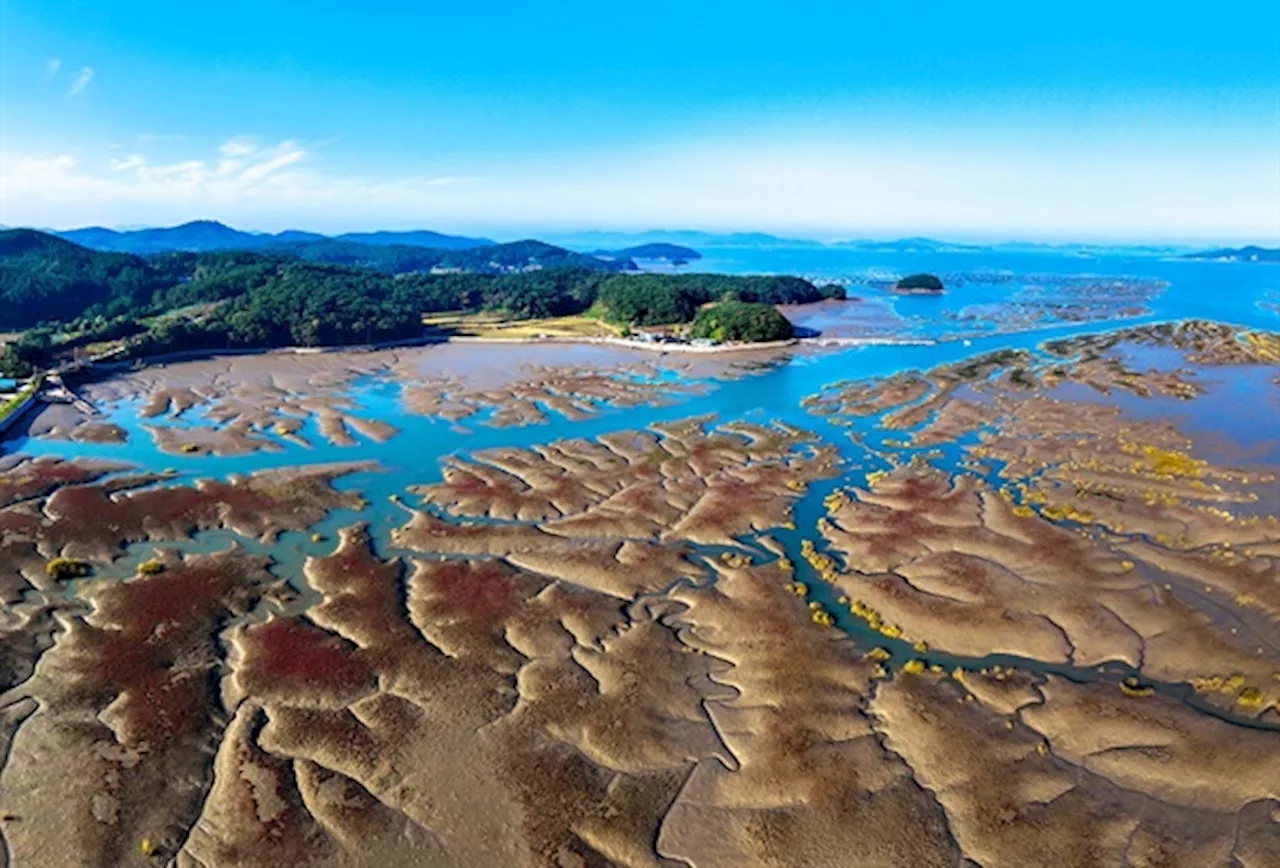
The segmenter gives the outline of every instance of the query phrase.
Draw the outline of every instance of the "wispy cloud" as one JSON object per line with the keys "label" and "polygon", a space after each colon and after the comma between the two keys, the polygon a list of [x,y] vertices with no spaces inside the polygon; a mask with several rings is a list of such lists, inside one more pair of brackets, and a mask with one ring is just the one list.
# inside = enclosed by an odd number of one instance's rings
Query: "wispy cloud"
{"label": "wispy cloud", "polygon": [[67,97],[74,97],[84,92],[92,81],[94,77],[94,70],[90,67],[83,67],[72,83],[67,92]]}
{"label": "wispy cloud", "polygon": [[[305,159],[308,153],[295,142],[285,140],[271,147],[221,147],[218,153],[239,153],[241,158],[209,160],[196,158],[154,163],[141,153],[131,153],[119,158],[104,155],[98,170],[69,154],[43,155],[0,154],[0,176],[11,204],[22,200],[67,201],[172,204],[185,200],[193,205],[198,201],[245,202],[276,198],[293,199],[324,186],[313,175],[297,174],[296,165]],[[279,177],[292,167],[296,177]]]}
{"label": "wispy cloud", "polygon": [[133,154],[121,159],[114,159],[109,162],[109,166],[111,170],[116,172],[139,168],[147,164],[145,158],[138,154]]}
{"label": "wispy cloud", "polygon": [[238,136],[228,140],[220,146],[219,151],[224,157],[231,158],[237,158],[246,156],[258,150],[257,145],[253,139],[245,136]]}
{"label": "wispy cloud", "polygon": [[46,76],[47,80],[52,80],[58,73],[61,68],[62,63],[61,58],[51,57],[46,60],[45,65]]}
{"label": "wispy cloud", "polygon": [[230,176],[236,174],[246,167],[246,158],[258,150],[258,144],[252,139],[245,136],[238,136],[228,140],[219,147],[219,153],[223,156],[216,164],[215,174],[219,176]]}
{"label": "wispy cloud", "polygon": [[276,147],[272,156],[246,168],[239,176],[240,181],[247,183],[254,183],[262,180],[274,173],[301,160],[306,156],[306,152],[290,141],[285,141]]}
{"label": "wispy cloud", "polygon": [[207,214],[243,227],[333,229],[380,226],[432,226],[471,231],[538,231],[587,227],[640,228],[677,223],[711,229],[755,229],[844,237],[861,233],[999,235],[1097,240],[1109,237],[1269,239],[1280,233],[1280,173],[1271,150],[1243,149],[1231,161],[1217,165],[1172,148],[1151,147],[1139,155],[1051,160],[1046,154],[1012,152],[995,157],[944,146],[907,149],[876,143],[786,141],[749,143],[687,142],[652,149],[526,161],[518,165],[468,166],[463,171],[374,175],[332,167],[295,141],[214,147],[154,162],[145,145],[114,153],[0,153],[0,222],[12,225],[158,224]]}
{"label": "wispy cloud", "polygon": [[437,175],[370,178],[322,171],[308,166],[309,151],[295,141],[287,140],[270,145],[219,147],[211,154],[170,162],[152,162],[144,151],[120,156],[104,150],[98,163],[84,155],[0,153],[0,183],[4,188],[2,223],[32,225],[153,223],[188,219],[187,213],[211,214],[241,225],[261,225],[264,220],[275,223],[316,222],[304,215],[312,214],[346,222],[352,209],[370,214],[402,215],[434,199],[442,208],[466,199],[467,193],[488,182],[472,178]]}

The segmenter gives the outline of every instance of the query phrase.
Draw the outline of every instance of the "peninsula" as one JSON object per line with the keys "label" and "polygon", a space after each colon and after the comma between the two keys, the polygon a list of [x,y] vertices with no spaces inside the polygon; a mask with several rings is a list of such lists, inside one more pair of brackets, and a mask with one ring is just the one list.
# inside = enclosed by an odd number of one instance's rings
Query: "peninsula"
{"label": "peninsula", "polygon": [[[0,347],[0,376],[25,377],[87,359],[136,359],[176,352],[365,345],[449,335],[448,325],[470,325],[481,315],[489,327],[557,320],[561,335],[630,337],[634,328],[690,324],[703,307],[729,301],[759,305],[749,317],[730,307],[732,327],[695,336],[708,341],[774,341],[790,337],[788,324],[771,306],[843,297],[842,287],[819,287],[798,277],[620,273],[618,264],[533,241],[490,247],[445,251],[333,241],[302,242],[298,251],[235,250],[197,253],[173,252],[146,256],[96,251],[36,230],[0,231],[0,329],[20,333]],[[312,244],[340,244],[360,249],[359,256],[373,259],[402,250],[417,251],[423,265],[440,261],[482,262],[478,269],[428,267],[405,271],[363,265],[314,261],[305,254]],[[505,337],[537,337],[547,330],[536,328],[529,334],[508,333]]]}

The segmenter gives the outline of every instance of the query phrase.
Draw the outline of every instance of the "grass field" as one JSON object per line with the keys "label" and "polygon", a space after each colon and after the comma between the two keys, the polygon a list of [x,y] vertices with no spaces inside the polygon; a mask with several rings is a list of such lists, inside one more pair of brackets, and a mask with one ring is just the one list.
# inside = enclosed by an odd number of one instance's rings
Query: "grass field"
{"label": "grass field", "polygon": [[597,319],[580,315],[533,320],[511,320],[499,314],[486,313],[449,312],[429,315],[423,318],[424,326],[450,335],[514,339],[544,337],[619,337],[619,330]]}
{"label": "grass field", "polygon": [[40,388],[39,380],[33,380],[17,392],[0,399],[0,423],[2,423],[19,408],[28,397]]}

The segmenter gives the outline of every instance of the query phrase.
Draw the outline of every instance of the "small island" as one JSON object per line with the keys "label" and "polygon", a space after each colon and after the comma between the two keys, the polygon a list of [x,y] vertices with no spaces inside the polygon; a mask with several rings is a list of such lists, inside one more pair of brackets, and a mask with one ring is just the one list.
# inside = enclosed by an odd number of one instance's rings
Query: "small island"
{"label": "small island", "polygon": [[771,304],[730,300],[706,306],[699,310],[689,328],[688,335],[692,341],[710,340],[717,343],[730,342],[749,342],[754,343],[790,340],[794,335],[793,325]]}
{"label": "small island", "polygon": [[893,286],[893,291],[900,294],[917,295],[934,295],[943,294],[944,286],[940,278],[930,273],[918,273],[903,277]]}
{"label": "small island", "polygon": [[1183,258],[1202,260],[1240,262],[1280,262],[1280,248],[1267,248],[1251,245],[1240,248],[1222,248],[1187,254]]}
{"label": "small island", "polygon": [[649,243],[613,251],[598,251],[593,255],[610,258],[621,261],[626,260],[664,261],[674,265],[683,265],[702,258],[702,254],[695,249],[685,246],[667,243]]}

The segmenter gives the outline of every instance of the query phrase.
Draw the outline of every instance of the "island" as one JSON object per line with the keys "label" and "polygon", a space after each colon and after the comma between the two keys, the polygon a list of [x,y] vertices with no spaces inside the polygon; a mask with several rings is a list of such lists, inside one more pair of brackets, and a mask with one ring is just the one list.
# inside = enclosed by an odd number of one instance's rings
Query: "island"
{"label": "island", "polygon": [[643,244],[609,252],[606,254],[617,259],[650,260],[666,261],[674,265],[685,264],[702,258],[702,254],[695,249],[685,246],[667,243],[656,242]]}
{"label": "island", "polygon": [[1228,261],[1237,262],[1280,262],[1280,248],[1267,248],[1251,245],[1239,248],[1224,248],[1208,250],[1186,255],[1182,258],[1201,260]]}
{"label": "island", "polygon": [[930,273],[918,273],[903,277],[893,286],[893,291],[899,294],[918,295],[934,295],[943,294],[944,286],[940,278]]}

